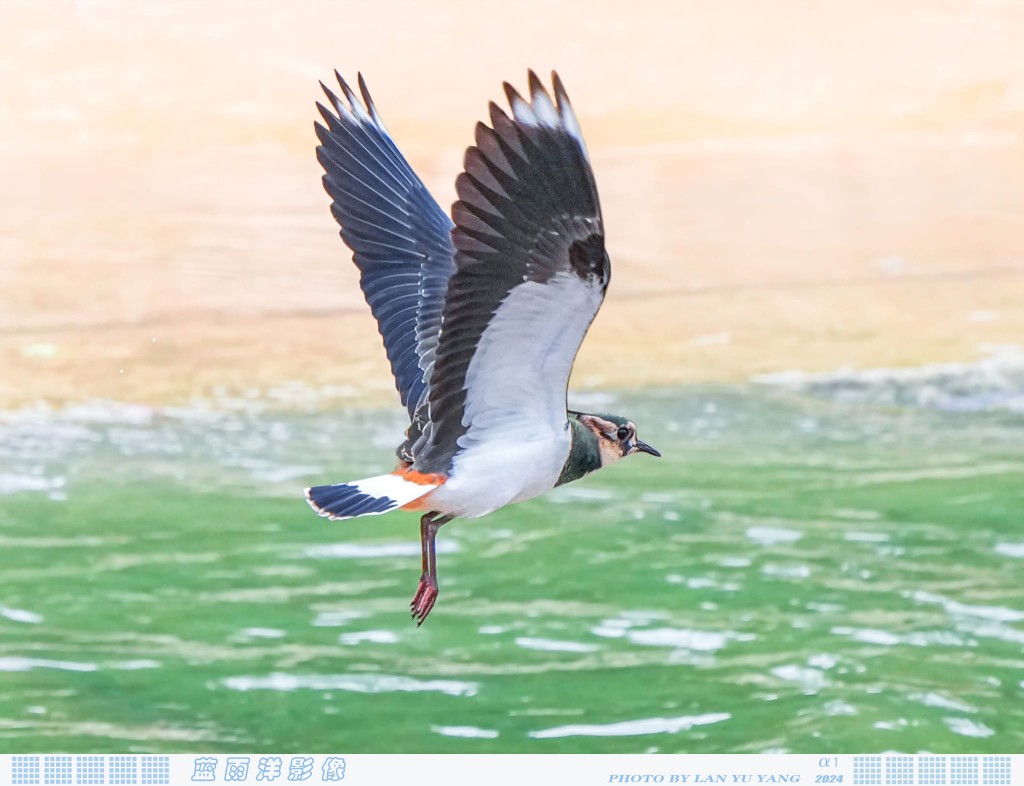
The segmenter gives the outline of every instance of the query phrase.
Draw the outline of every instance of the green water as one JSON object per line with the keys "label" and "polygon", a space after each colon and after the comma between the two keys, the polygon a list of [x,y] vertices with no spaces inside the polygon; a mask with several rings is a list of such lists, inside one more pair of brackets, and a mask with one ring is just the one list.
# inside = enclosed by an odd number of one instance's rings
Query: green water
{"label": "green water", "polygon": [[0,739],[1,751],[684,752],[1020,751],[1024,736],[1024,415],[1006,407],[959,411],[745,387],[636,392],[572,403],[630,415],[665,458],[637,457],[546,497],[443,528],[439,539],[442,598],[424,627],[414,628],[406,611],[419,574],[417,518],[407,513],[332,524],[313,516],[301,499],[301,487],[387,471],[402,426],[395,412],[165,411],[113,407],[10,415],[0,427]]}

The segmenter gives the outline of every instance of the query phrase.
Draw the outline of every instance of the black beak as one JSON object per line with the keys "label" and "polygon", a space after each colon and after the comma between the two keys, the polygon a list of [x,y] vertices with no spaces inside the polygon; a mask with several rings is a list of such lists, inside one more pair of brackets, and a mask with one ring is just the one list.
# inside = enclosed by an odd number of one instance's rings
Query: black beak
{"label": "black beak", "polygon": [[648,444],[638,439],[635,444],[635,449],[638,451],[647,453],[655,457],[661,457],[662,454],[657,450]]}

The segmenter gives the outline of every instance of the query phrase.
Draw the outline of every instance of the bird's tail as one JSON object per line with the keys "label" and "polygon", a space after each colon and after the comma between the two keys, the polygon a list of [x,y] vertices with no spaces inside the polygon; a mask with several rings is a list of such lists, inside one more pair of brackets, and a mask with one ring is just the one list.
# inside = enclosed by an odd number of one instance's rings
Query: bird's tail
{"label": "bird's tail", "polygon": [[346,483],[306,488],[305,495],[308,503],[321,516],[334,520],[345,519],[366,515],[378,515],[402,507],[415,509],[419,507],[416,503],[444,482],[444,476],[428,475],[409,470]]}

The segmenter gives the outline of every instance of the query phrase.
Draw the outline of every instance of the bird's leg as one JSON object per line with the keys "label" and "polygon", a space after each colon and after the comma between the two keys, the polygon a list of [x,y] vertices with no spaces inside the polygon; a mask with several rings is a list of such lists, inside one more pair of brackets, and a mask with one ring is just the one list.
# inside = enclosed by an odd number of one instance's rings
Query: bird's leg
{"label": "bird's leg", "polygon": [[435,604],[439,591],[437,580],[435,541],[437,531],[444,524],[451,520],[451,516],[439,516],[435,511],[421,516],[422,575],[417,591],[410,605],[412,617],[417,621],[417,626],[421,625],[428,615]]}

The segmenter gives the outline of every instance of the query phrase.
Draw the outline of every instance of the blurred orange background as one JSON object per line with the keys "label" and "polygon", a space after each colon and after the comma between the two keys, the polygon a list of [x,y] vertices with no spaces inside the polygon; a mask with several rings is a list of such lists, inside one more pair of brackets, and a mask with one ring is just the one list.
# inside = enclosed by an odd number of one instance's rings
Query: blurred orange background
{"label": "blurred orange background", "polygon": [[319,182],[313,127],[319,80],[363,72],[395,140],[443,206],[450,204],[463,152],[504,79],[523,86],[527,68],[559,70],[581,119],[600,187],[614,272],[608,299],[581,353],[573,385],[585,387],[741,379],[772,370],[901,365],[976,358],[994,344],[1021,343],[1024,327],[1024,4],[1015,0],[944,2],[529,2],[495,5],[465,2],[134,3],[98,2],[3,2],[0,11],[0,407],[98,397],[169,404],[226,391],[257,396],[296,380],[348,400],[379,400],[392,386],[378,336]]}

